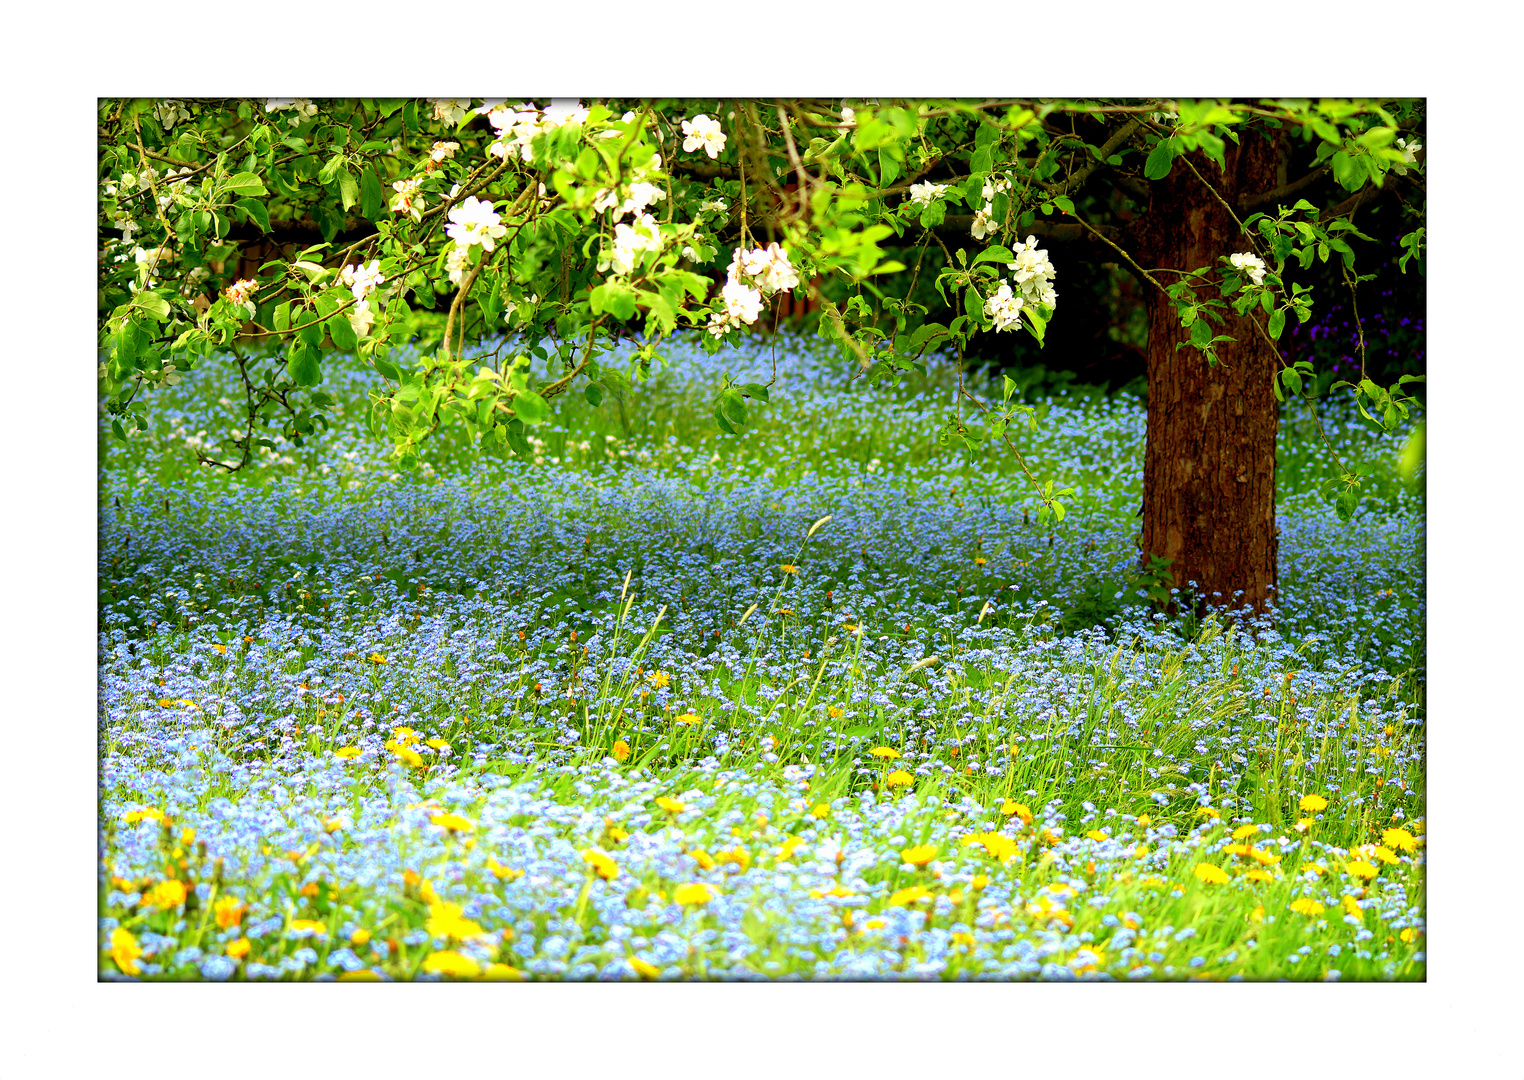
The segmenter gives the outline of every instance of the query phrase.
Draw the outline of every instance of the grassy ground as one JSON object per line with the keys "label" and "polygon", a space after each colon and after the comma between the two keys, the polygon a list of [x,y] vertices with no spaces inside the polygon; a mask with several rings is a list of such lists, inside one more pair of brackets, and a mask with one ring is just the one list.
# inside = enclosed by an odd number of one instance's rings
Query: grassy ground
{"label": "grassy ground", "polygon": [[[100,480],[100,976],[108,979],[1420,979],[1424,977],[1424,526],[1422,505],[1393,475],[1396,447],[1332,405],[1324,420],[1342,455],[1374,465],[1376,497],[1346,525],[1313,494],[1329,470],[1305,417],[1287,414],[1280,453],[1281,597],[1273,618],[1166,619],[1143,600],[1135,566],[1144,418],[1138,401],[1079,395],[1038,402],[1042,431],[1021,443],[1035,472],[1078,489],[1067,520],[1044,529],[1006,451],[937,444],[953,385],[944,369],[894,389],[864,387],[809,344],[781,337],[744,356],[670,347],[667,367],[597,410],[573,394],[538,436],[536,462],[483,458],[457,434],[438,438],[415,473],[399,473],[364,427],[368,376],[341,363],[327,374],[342,420],[303,448],[281,447],[235,477],[194,465],[193,449],[237,424],[214,371],[164,392],[158,430],[129,446],[103,441]],[[745,436],[721,435],[709,415],[720,374],[767,382],[777,367],[774,395]]]}

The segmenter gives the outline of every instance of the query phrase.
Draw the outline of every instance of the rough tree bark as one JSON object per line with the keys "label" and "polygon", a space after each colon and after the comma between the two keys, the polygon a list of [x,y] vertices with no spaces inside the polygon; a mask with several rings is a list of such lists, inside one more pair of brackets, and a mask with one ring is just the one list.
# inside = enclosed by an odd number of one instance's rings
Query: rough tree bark
{"label": "rough tree bark", "polygon": [[[1261,611],[1278,581],[1274,456],[1279,414],[1272,387],[1276,355],[1249,319],[1265,317],[1257,308],[1243,319],[1228,311],[1226,323],[1213,331],[1237,339],[1219,344],[1215,367],[1190,346],[1176,347],[1188,337],[1169,298],[1153,289],[1148,300],[1148,395],[1143,507],[1142,563],[1152,556],[1172,560],[1169,571],[1177,588],[1196,581],[1198,607],[1248,604]],[[1225,171],[1198,153],[1176,163],[1168,177],[1151,184],[1151,206],[1138,231],[1140,259],[1166,285],[1176,279],[1154,268],[1182,270],[1219,265],[1220,256],[1252,250],[1228,211],[1201,182],[1206,179],[1230,205],[1245,197],[1277,186],[1277,145],[1259,132],[1245,132],[1241,146],[1227,146]]]}

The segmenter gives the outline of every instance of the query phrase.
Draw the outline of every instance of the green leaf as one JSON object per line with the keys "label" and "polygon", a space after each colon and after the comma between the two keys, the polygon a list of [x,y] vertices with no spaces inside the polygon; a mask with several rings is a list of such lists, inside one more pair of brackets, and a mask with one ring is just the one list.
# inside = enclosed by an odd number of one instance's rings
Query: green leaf
{"label": "green leaf", "polygon": [[338,172],[338,179],[343,207],[346,212],[359,202],[359,183],[348,168],[341,168]]}
{"label": "green leaf", "polygon": [[153,318],[159,321],[167,321],[170,311],[168,302],[155,292],[144,290],[135,295],[131,306],[143,311]]}
{"label": "green leaf", "polygon": [[294,343],[287,360],[287,372],[293,382],[303,386],[317,385],[321,379],[321,370],[319,356],[317,350],[304,342]]}
{"label": "green leaf", "polygon": [[1145,163],[1144,174],[1147,179],[1154,180],[1161,180],[1168,176],[1176,153],[1175,140],[1167,139],[1159,142],[1150,153]]}
{"label": "green leaf", "polygon": [[528,389],[518,391],[512,399],[511,403],[515,416],[526,425],[537,426],[545,422],[549,415],[549,408],[547,400]]}
{"label": "green leaf", "polygon": [[259,196],[267,194],[267,190],[261,178],[252,172],[242,172],[232,177],[224,184],[224,190],[235,195],[248,196]]}
{"label": "green leaf", "polygon": [[769,391],[767,386],[753,382],[747,383],[736,384],[737,388],[744,392],[748,396],[766,402],[769,400]]}
{"label": "green leaf", "polygon": [[377,220],[385,203],[380,183],[373,168],[368,167],[362,172],[361,181],[361,213],[367,220]]}
{"label": "green leaf", "polygon": [[1199,348],[1209,345],[1212,339],[1211,327],[1205,319],[1193,321],[1191,328],[1190,339],[1191,344]]}
{"label": "green leaf", "polygon": [[247,219],[258,225],[267,234],[270,230],[268,212],[264,204],[260,201],[250,198],[237,200],[234,205],[246,215]]}
{"label": "green leaf", "polygon": [[738,428],[744,425],[747,419],[746,412],[745,399],[740,391],[732,387],[721,392],[718,406],[721,413],[733,426]]}
{"label": "green leaf", "polygon": [[1285,310],[1278,308],[1271,313],[1268,322],[1268,331],[1272,339],[1278,339],[1284,329],[1285,319]]}
{"label": "green leaf", "polygon": [[291,301],[285,301],[274,309],[273,320],[275,328],[278,332],[285,332],[291,327]]}
{"label": "green leaf", "polygon": [[600,406],[603,399],[604,393],[602,387],[597,383],[590,383],[584,389],[584,395],[589,404],[594,407]]}
{"label": "green leaf", "polygon": [[127,436],[119,419],[113,418],[111,422],[112,430],[115,437],[124,442],[128,441]]}
{"label": "green leaf", "polygon": [[336,347],[343,350],[352,350],[358,346],[358,338],[355,331],[348,318],[347,314],[341,312],[333,315],[325,321],[328,331]]}
{"label": "green leaf", "polygon": [[394,381],[400,381],[401,375],[399,370],[386,359],[379,355],[372,355],[371,360],[373,365],[377,372],[387,379]]}

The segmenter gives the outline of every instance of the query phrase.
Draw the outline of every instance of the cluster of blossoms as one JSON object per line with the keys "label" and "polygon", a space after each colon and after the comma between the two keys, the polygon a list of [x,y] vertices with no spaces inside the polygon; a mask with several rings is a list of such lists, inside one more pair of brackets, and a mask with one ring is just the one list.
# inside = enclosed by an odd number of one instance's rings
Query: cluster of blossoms
{"label": "cluster of blossoms", "polygon": [[1001,177],[992,177],[983,182],[982,195],[985,200],[984,206],[976,212],[971,230],[972,236],[976,239],[982,240],[996,232],[998,227],[993,217],[994,206],[993,201],[995,194],[1011,190],[1011,182],[1009,178]]}
{"label": "cluster of blossoms", "polygon": [[911,185],[909,192],[909,203],[913,206],[927,206],[946,191],[949,185],[926,182]]}
{"label": "cluster of blossoms", "polygon": [[363,336],[368,333],[374,324],[374,314],[369,304],[369,297],[385,280],[380,270],[379,260],[373,260],[368,264],[346,265],[341,272],[340,281],[350,289],[357,303],[348,311],[348,318],[357,335]]}
{"label": "cluster of blossoms", "polygon": [[504,100],[489,100],[474,111],[481,115],[486,115],[495,132],[496,139],[489,148],[489,153],[500,158],[516,156],[526,163],[533,163],[532,141],[535,136],[568,124],[581,125],[587,121],[590,112],[577,101],[554,100],[544,111],[531,103],[522,103],[512,109],[504,107]]}
{"label": "cluster of blossoms", "polygon": [[685,120],[680,123],[684,137],[683,150],[690,153],[702,149],[710,159],[715,159],[724,148],[727,139],[718,120],[709,118],[706,114],[698,114],[691,120]]}
{"label": "cluster of blossoms", "polygon": [[[446,255],[446,267],[451,283],[460,284],[468,267],[471,247],[479,244],[485,253],[493,251],[497,240],[506,235],[507,229],[501,222],[501,217],[493,208],[491,201],[479,200],[472,195],[450,209],[447,216],[450,223],[446,227],[446,233],[456,244]],[[451,191],[451,198],[458,190],[458,186]]]}
{"label": "cluster of blossoms", "polygon": [[254,318],[256,307],[252,298],[258,288],[256,281],[249,279],[241,279],[225,289],[223,295],[229,302],[242,307],[246,310],[250,318]]}
{"label": "cluster of blossoms", "polygon": [[1052,284],[1057,272],[1048,258],[1046,250],[1037,248],[1037,237],[1029,235],[1025,244],[1019,243],[1013,246],[1015,260],[1007,265],[1026,303],[1037,303],[1052,307],[1056,306],[1056,293]]}
{"label": "cluster of blossoms", "polygon": [[157,103],[154,112],[155,117],[166,131],[172,129],[178,122],[191,119],[191,114],[180,101],[173,99],[166,99]]}
{"label": "cluster of blossoms", "polygon": [[276,98],[267,100],[265,104],[265,111],[270,112],[294,111],[295,115],[288,119],[288,125],[293,128],[299,125],[303,117],[310,117],[317,114],[317,106],[308,98]]}
{"label": "cluster of blossoms", "polygon": [[425,167],[427,171],[432,171],[442,162],[451,159],[460,148],[458,142],[448,141],[435,141],[430,152],[430,159]]}
{"label": "cluster of blossoms", "polygon": [[451,126],[456,126],[471,108],[471,99],[425,99],[433,107],[432,118],[443,122]]}
{"label": "cluster of blossoms", "polygon": [[612,247],[606,247],[601,254],[597,269],[600,273],[612,268],[615,275],[627,275],[633,271],[639,255],[646,251],[658,251],[662,246],[660,227],[650,213],[640,213],[629,223],[620,222],[614,226],[614,237]]}
{"label": "cluster of blossoms", "polygon": [[629,185],[627,196],[620,202],[618,188],[610,188],[600,191],[594,200],[593,207],[596,212],[614,209],[613,219],[617,221],[627,214],[641,215],[648,205],[666,198],[662,187],[648,181],[638,180]]}
{"label": "cluster of blossoms", "polygon": [[1236,269],[1247,274],[1251,281],[1256,286],[1261,285],[1266,271],[1265,265],[1259,257],[1251,253],[1236,253],[1229,256],[1229,262]]}
{"label": "cluster of blossoms", "polygon": [[1416,163],[1417,159],[1417,153],[1423,149],[1422,144],[1415,139],[1411,143],[1403,138],[1396,138],[1394,146],[1403,154],[1404,164],[1394,164],[1390,170],[1398,175],[1406,175],[1407,170],[1404,165]]}
{"label": "cluster of blossoms", "polygon": [[1026,242],[1016,244],[1013,249],[1016,260],[1008,264],[1017,288],[1013,290],[1009,283],[1002,281],[994,294],[986,300],[985,310],[994,322],[997,332],[1018,327],[1020,312],[1029,304],[1039,304],[1051,307],[1056,306],[1056,293],[1052,284],[1056,272],[1044,249],[1037,249],[1036,236],[1029,236]]}
{"label": "cluster of blossoms", "polygon": [[409,214],[415,222],[421,221],[421,212],[427,205],[420,192],[422,179],[414,177],[397,180],[392,185],[397,194],[390,203],[390,208],[393,212]]}
{"label": "cluster of blossoms", "polygon": [[764,297],[796,287],[799,283],[797,270],[791,265],[788,254],[774,241],[766,247],[749,250],[736,249],[720,294],[726,311],[714,313],[707,329],[716,338],[743,324],[752,325],[759,315]]}

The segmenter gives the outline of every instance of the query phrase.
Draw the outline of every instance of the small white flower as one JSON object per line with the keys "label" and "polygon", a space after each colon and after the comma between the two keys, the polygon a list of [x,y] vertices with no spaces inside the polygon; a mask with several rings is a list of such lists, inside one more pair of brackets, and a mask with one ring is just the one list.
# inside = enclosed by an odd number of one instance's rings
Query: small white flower
{"label": "small white flower", "polygon": [[948,185],[927,182],[912,185],[909,190],[909,201],[912,205],[921,206],[927,206],[947,189]]}
{"label": "small white flower", "polygon": [[710,159],[715,159],[725,146],[727,137],[722,131],[718,120],[709,118],[706,114],[698,114],[690,121],[685,119],[681,123],[682,132],[686,137],[683,144],[684,152],[692,152],[702,149]]}
{"label": "small white flower", "polygon": [[848,106],[841,107],[841,123],[846,126],[850,126],[855,127],[855,110]]}
{"label": "small white flower", "polygon": [[446,267],[450,281],[458,285],[462,282],[464,274],[469,267],[469,247],[457,245],[446,254]]}
{"label": "small white flower", "polygon": [[974,222],[971,227],[971,233],[974,238],[981,240],[997,232],[997,225],[987,210],[981,209],[975,212]]}
{"label": "small white flower", "polygon": [[368,264],[347,265],[341,270],[340,279],[343,284],[350,287],[352,295],[358,300],[363,300],[385,281],[379,269],[379,260],[373,260]]}
{"label": "small white flower", "polygon": [[257,289],[257,283],[251,279],[240,279],[224,290],[223,295],[228,301],[245,309],[251,319],[255,316],[256,309],[252,297]]}
{"label": "small white flower", "polygon": [[171,99],[166,99],[159,102],[155,109],[155,116],[163,127],[167,130],[172,129],[177,122],[191,119],[191,115],[179,100]]}
{"label": "small white flower", "polygon": [[1246,273],[1255,286],[1261,285],[1266,271],[1265,265],[1259,257],[1251,253],[1236,253],[1229,256],[1229,262],[1234,268]]}
{"label": "small white flower", "polygon": [[472,196],[452,208],[447,215],[450,223],[446,228],[446,234],[463,246],[480,243],[488,253],[494,249],[496,239],[503,237],[508,229],[500,223],[501,217],[492,210],[492,202],[480,200]]}
{"label": "small white flower", "polygon": [[1025,304],[1022,297],[1014,294],[1009,284],[1002,281],[996,293],[986,300],[985,311],[994,320],[997,333],[1020,326],[1020,312]]}
{"label": "small white flower", "polygon": [[368,300],[361,300],[346,312],[348,320],[357,336],[362,337],[368,334],[374,323],[374,314],[370,309]]}
{"label": "small white flower", "polygon": [[459,149],[459,144],[452,141],[435,141],[431,149],[430,156],[432,162],[439,163],[452,158]]}
{"label": "small white flower", "polygon": [[1013,246],[1014,261],[1008,264],[1025,302],[1043,304],[1051,307],[1056,305],[1056,293],[1051,286],[1057,271],[1048,259],[1046,250],[1037,248],[1036,236],[1029,235],[1024,244],[1019,243]]}
{"label": "small white flower", "polygon": [[433,107],[433,119],[440,120],[451,126],[456,125],[459,121],[470,109],[470,98],[466,99],[426,99]]}
{"label": "small white flower", "polygon": [[1394,164],[1390,170],[1398,175],[1406,175],[1407,170],[1404,165],[1415,163],[1417,159],[1417,152],[1422,150],[1424,146],[1415,139],[1410,144],[1405,138],[1397,138],[1394,145],[1403,155],[1403,164]]}
{"label": "small white flower", "polygon": [[726,314],[732,318],[748,324],[754,323],[760,313],[762,302],[761,292],[736,280],[730,280],[722,287],[721,295],[726,307]]}
{"label": "small white flower", "polygon": [[427,206],[419,191],[421,180],[417,178],[408,178],[396,181],[392,185],[399,194],[390,202],[390,209],[395,212],[408,214],[416,221],[421,221],[421,211]]}

